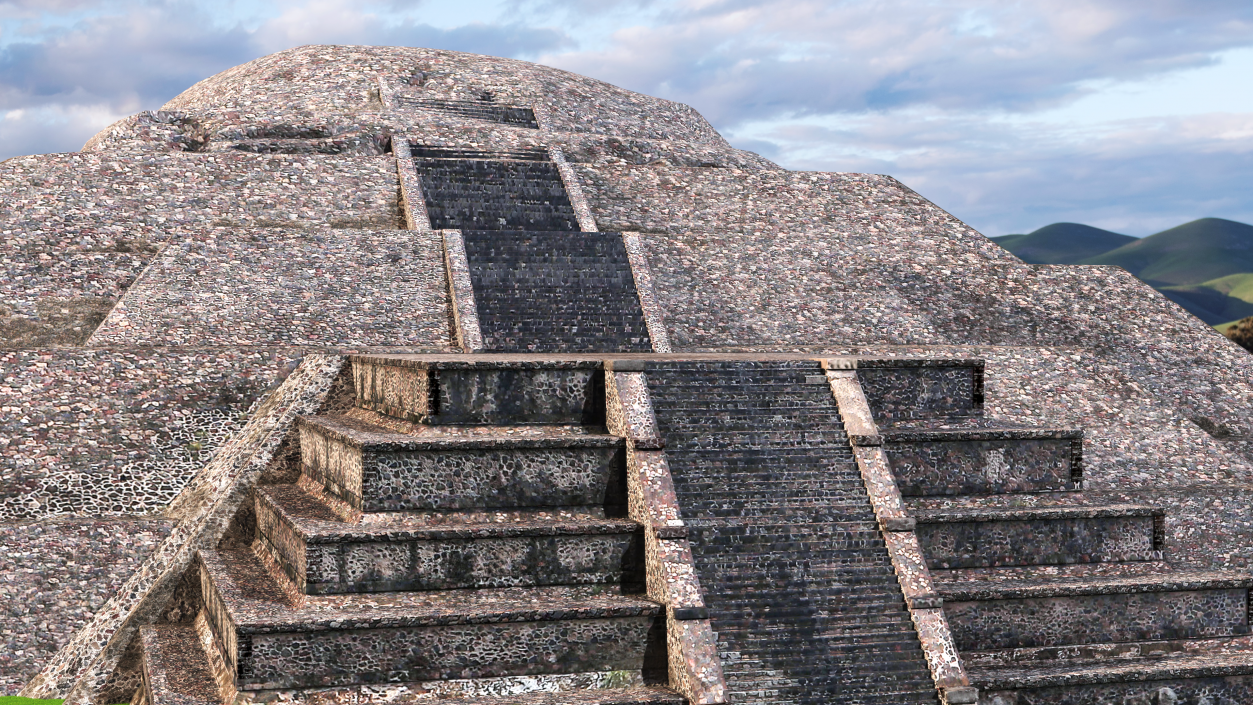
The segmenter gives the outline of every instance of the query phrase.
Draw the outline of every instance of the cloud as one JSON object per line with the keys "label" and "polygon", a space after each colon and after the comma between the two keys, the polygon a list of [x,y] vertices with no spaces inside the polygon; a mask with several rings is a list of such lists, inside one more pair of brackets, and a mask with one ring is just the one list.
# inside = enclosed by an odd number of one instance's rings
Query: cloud
{"label": "cloud", "polygon": [[250,35],[241,28],[214,27],[211,18],[190,5],[171,3],[129,6],[124,14],[107,14],[82,20],[67,28],[48,28],[44,40],[12,42],[0,50],[0,109],[52,106],[107,104],[117,111],[134,112],[143,107],[154,107],[206,76],[255,57]]}
{"label": "cloud", "polygon": [[784,116],[884,110],[923,104],[949,108],[994,108],[1025,111],[1051,107],[1092,91],[1091,81],[1126,80],[1210,64],[1216,51],[1253,44],[1253,7],[1246,2],[1159,0],[1041,0],[993,5],[982,0],[850,2],[818,0],[690,0],[656,16],[655,23],[618,29],[608,47],[544,56],[542,62],[692,104],[721,126]]}
{"label": "cloud", "polygon": [[1058,221],[1080,222],[1134,235],[1145,235],[1206,215],[1253,222],[1253,207],[1244,184],[1253,183],[1253,115],[1217,114],[1119,121],[1084,128],[1033,121],[994,121],[958,112],[940,114],[904,110],[886,114],[867,114],[831,125],[785,123],[753,132],[750,138],[773,145],[776,161],[795,169],[887,173],[990,236],[1027,231]]}
{"label": "cloud", "polygon": [[104,126],[112,123],[128,114],[115,112],[107,103],[95,105],[46,106],[29,109],[11,110],[0,114],[0,160],[14,156],[69,151],[76,151]]}
{"label": "cloud", "polygon": [[[413,46],[479,53],[518,58],[560,49],[573,44],[565,33],[555,28],[531,26],[521,22],[496,23],[474,22],[453,28],[441,28],[407,18],[395,21],[369,11],[361,2],[353,0],[314,0],[310,2],[292,3],[278,16],[263,23],[254,35],[262,55],[305,44],[346,44],[396,46]],[[380,2],[374,7],[381,9],[391,6]]]}
{"label": "cloud", "polygon": [[[365,3],[342,0],[292,0],[281,5],[276,15],[253,22],[253,26],[216,14],[224,6],[183,0],[120,0],[116,2],[0,0],[0,19],[20,18],[19,33],[9,32],[0,48],[0,111],[27,111],[21,114],[55,116],[40,137],[26,118],[5,121],[0,159],[17,154],[77,150],[88,137],[120,116],[158,107],[201,79],[266,54],[303,44],[326,43],[423,46],[518,57],[558,50],[572,42],[561,29],[534,27],[521,22],[478,22],[444,29],[419,22],[422,3],[391,0]],[[96,119],[83,137],[83,126]]]}

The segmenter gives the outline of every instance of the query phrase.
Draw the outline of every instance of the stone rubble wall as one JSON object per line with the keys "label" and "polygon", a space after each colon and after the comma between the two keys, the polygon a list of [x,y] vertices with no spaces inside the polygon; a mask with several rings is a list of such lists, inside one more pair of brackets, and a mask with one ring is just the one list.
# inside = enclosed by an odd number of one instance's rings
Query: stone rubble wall
{"label": "stone rubble wall", "polygon": [[246,425],[229,439],[174,500],[178,510],[171,513],[169,533],[86,624],[77,630],[21,691],[23,696],[39,698],[63,697],[75,705],[113,703],[128,698],[138,685],[138,671],[118,668],[139,626],[163,619],[178,621],[195,615],[172,616],[164,611],[184,571],[190,566],[197,550],[216,546],[240,508],[251,496],[251,489],[271,463],[298,416],[317,412],[324,404],[343,363],[343,357],[311,354],[254,410]]}
{"label": "stone rubble wall", "polygon": [[[106,313],[166,244],[202,235],[212,227],[242,228],[331,229],[349,228],[394,229],[401,218],[394,161],[386,157],[347,158],[328,156],[175,153],[130,155],[82,153],[18,157],[0,164],[0,268],[0,346],[10,341],[27,347],[54,344],[82,344]],[[23,331],[43,324],[64,327],[69,338],[21,338]],[[86,302],[99,316],[63,321]]]}

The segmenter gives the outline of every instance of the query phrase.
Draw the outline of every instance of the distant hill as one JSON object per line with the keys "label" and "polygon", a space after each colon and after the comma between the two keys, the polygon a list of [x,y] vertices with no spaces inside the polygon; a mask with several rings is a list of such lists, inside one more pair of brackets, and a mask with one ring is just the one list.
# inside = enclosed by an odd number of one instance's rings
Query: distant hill
{"label": "distant hill", "polygon": [[1209,324],[1216,325],[1235,321],[1253,315],[1253,273],[1239,273],[1193,285],[1158,287],[1160,292]]}
{"label": "distant hill", "polygon": [[1139,239],[1075,223],[1056,223],[1024,235],[1009,235],[991,239],[1026,262],[1040,264],[1093,264],[1121,266],[1156,288],[1167,297],[1211,325],[1223,324],[1253,315],[1253,226],[1220,218],[1203,218]]}
{"label": "distant hill", "polygon": [[1121,266],[1139,278],[1156,287],[1198,284],[1234,274],[1253,272],[1253,226],[1217,218],[1204,218],[1163,231],[1076,263]]}
{"label": "distant hill", "polygon": [[1075,264],[1082,260],[1100,255],[1136,241],[1136,238],[1085,225],[1073,223],[1055,223],[1038,229],[1028,234],[1015,234],[990,239],[1026,262],[1036,264]]}

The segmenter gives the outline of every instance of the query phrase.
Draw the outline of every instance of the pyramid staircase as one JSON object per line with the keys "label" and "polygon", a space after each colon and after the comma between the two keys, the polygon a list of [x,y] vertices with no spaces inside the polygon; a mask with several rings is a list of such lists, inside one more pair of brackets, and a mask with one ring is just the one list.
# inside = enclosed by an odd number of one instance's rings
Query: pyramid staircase
{"label": "pyramid staircase", "polygon": [[519,150],[495,153],[414,145],[411,150],[431,228],[439,230],[460,230],[485,351],[516,352],[652,352],[652,346],[626,249],[620,233],[583,232],[557,166],[545,150]]}
{"label": "pyramid staircase", "polygon": [[648,362],[644,364],[659,428],[664,438],[674,482],[726,675],[730,703],[833,703],[867,705],[939,702],[931,676],[823,370],[817,361]]}
{"label": "pyramid staircase", "polygon": [[256,488],[256,539],[247,550],[201,550],[198,563],[204,606],[195,624],[143,627],[143,684],[133,702],[145,705],[293,699],[328,702],[450,698],[463,705],[496,703],[681,704],[686,700],[668,688],[664,608],[645,595],[642,527],[626,517],[623,438],[606,434],[601,363],[413,363],[399,359],[353,357],[358,406],[345,414],[301,418],[299,425],[302,473],[297,483]]}
{"label": "pyramid staircase", "polygon": [[1082,433],[1073,430],[1018,428],[987,419],[983,414],[982,361],[860,360],[857,373],[907,510],[916,522],[916,532],[966,670],[984,705],[1101,705],[1107,703],[1157,705],[1225,705],[1253,702],[1253,643],[1249,635],[1249,592],[1253,579],[1248,573],[1188,570],[1170,565],[1165,511],[1159,507],[1106,503],[1083,493]]}

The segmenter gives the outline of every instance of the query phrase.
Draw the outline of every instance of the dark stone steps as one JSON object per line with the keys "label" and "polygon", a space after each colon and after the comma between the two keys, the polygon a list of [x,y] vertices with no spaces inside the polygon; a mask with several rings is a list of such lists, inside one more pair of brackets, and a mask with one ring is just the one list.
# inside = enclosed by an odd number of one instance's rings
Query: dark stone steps
{"label": "dark stone steps", "polygon": [[556,692],[543,691],[492,697],[473,697],[441,699],[432,699],[433,703],[455,703],[455,705],[686,705],[686,699],[674,692],[665,688],[644,686],[625,688],[600,688],[584,690],[568,690]]}
{"label": "dark stone steps", "polygon": [[464,101],[440,99],[425,99],[402,95],[397,97],[397,101],[404,106],[409,106],[447,113],[472,119],[538,130],[539,127],[532,108],[498,105],[488,102]]}
{"label": "dark stone steps", "polygon": [[486,230],[504,231],[523,230],[577,232],[579,226],[556,165],[550,162],[454,159],[415,159],[415,167],[421,179],[424,200],[432,227],[439,229]]}
{"label": "dark stone steps", "polygon": [[399,520],[348,525],[324,502],[298,485],[273,485],[256,488],[258,539],[269,551],[285,574],[307,595],[414,590],[436,590],[596,583],[643,585],[642,559],[643,543],[642,526],[630,520],[539,521],[499,523],[413,524]]}
{"label": "dark stone steps", "polygon": [[[463,234],[485,347],[489,350],[546,352],[651,351],[651,344],[621,236],[615,233],[491,232],[466,230]],[[501,266],[500,261],[507,261],[510,267]]]}
{"label": "dark stone steps", "polygon": [[290,688],[614,670],[645,671],[659,667],[654,662],[665,612],[659,604],[638,596],[616,594],[600,586],[561,586],[315,596],[295,607],[261,561],[249,551],[201,551],[201,584],[206,586],[205,603],[220,644],[237,644],[226,662],[237,664],[237,682],[242,689]]}
{"label": "dark stone steps", "polygon": [[714,630],[718,634],[732,702],[879,703],[937,702],[936,692],[828,385],[806,381],[825,374],[815,361],[651,362],[644,364],[655,411]]}

